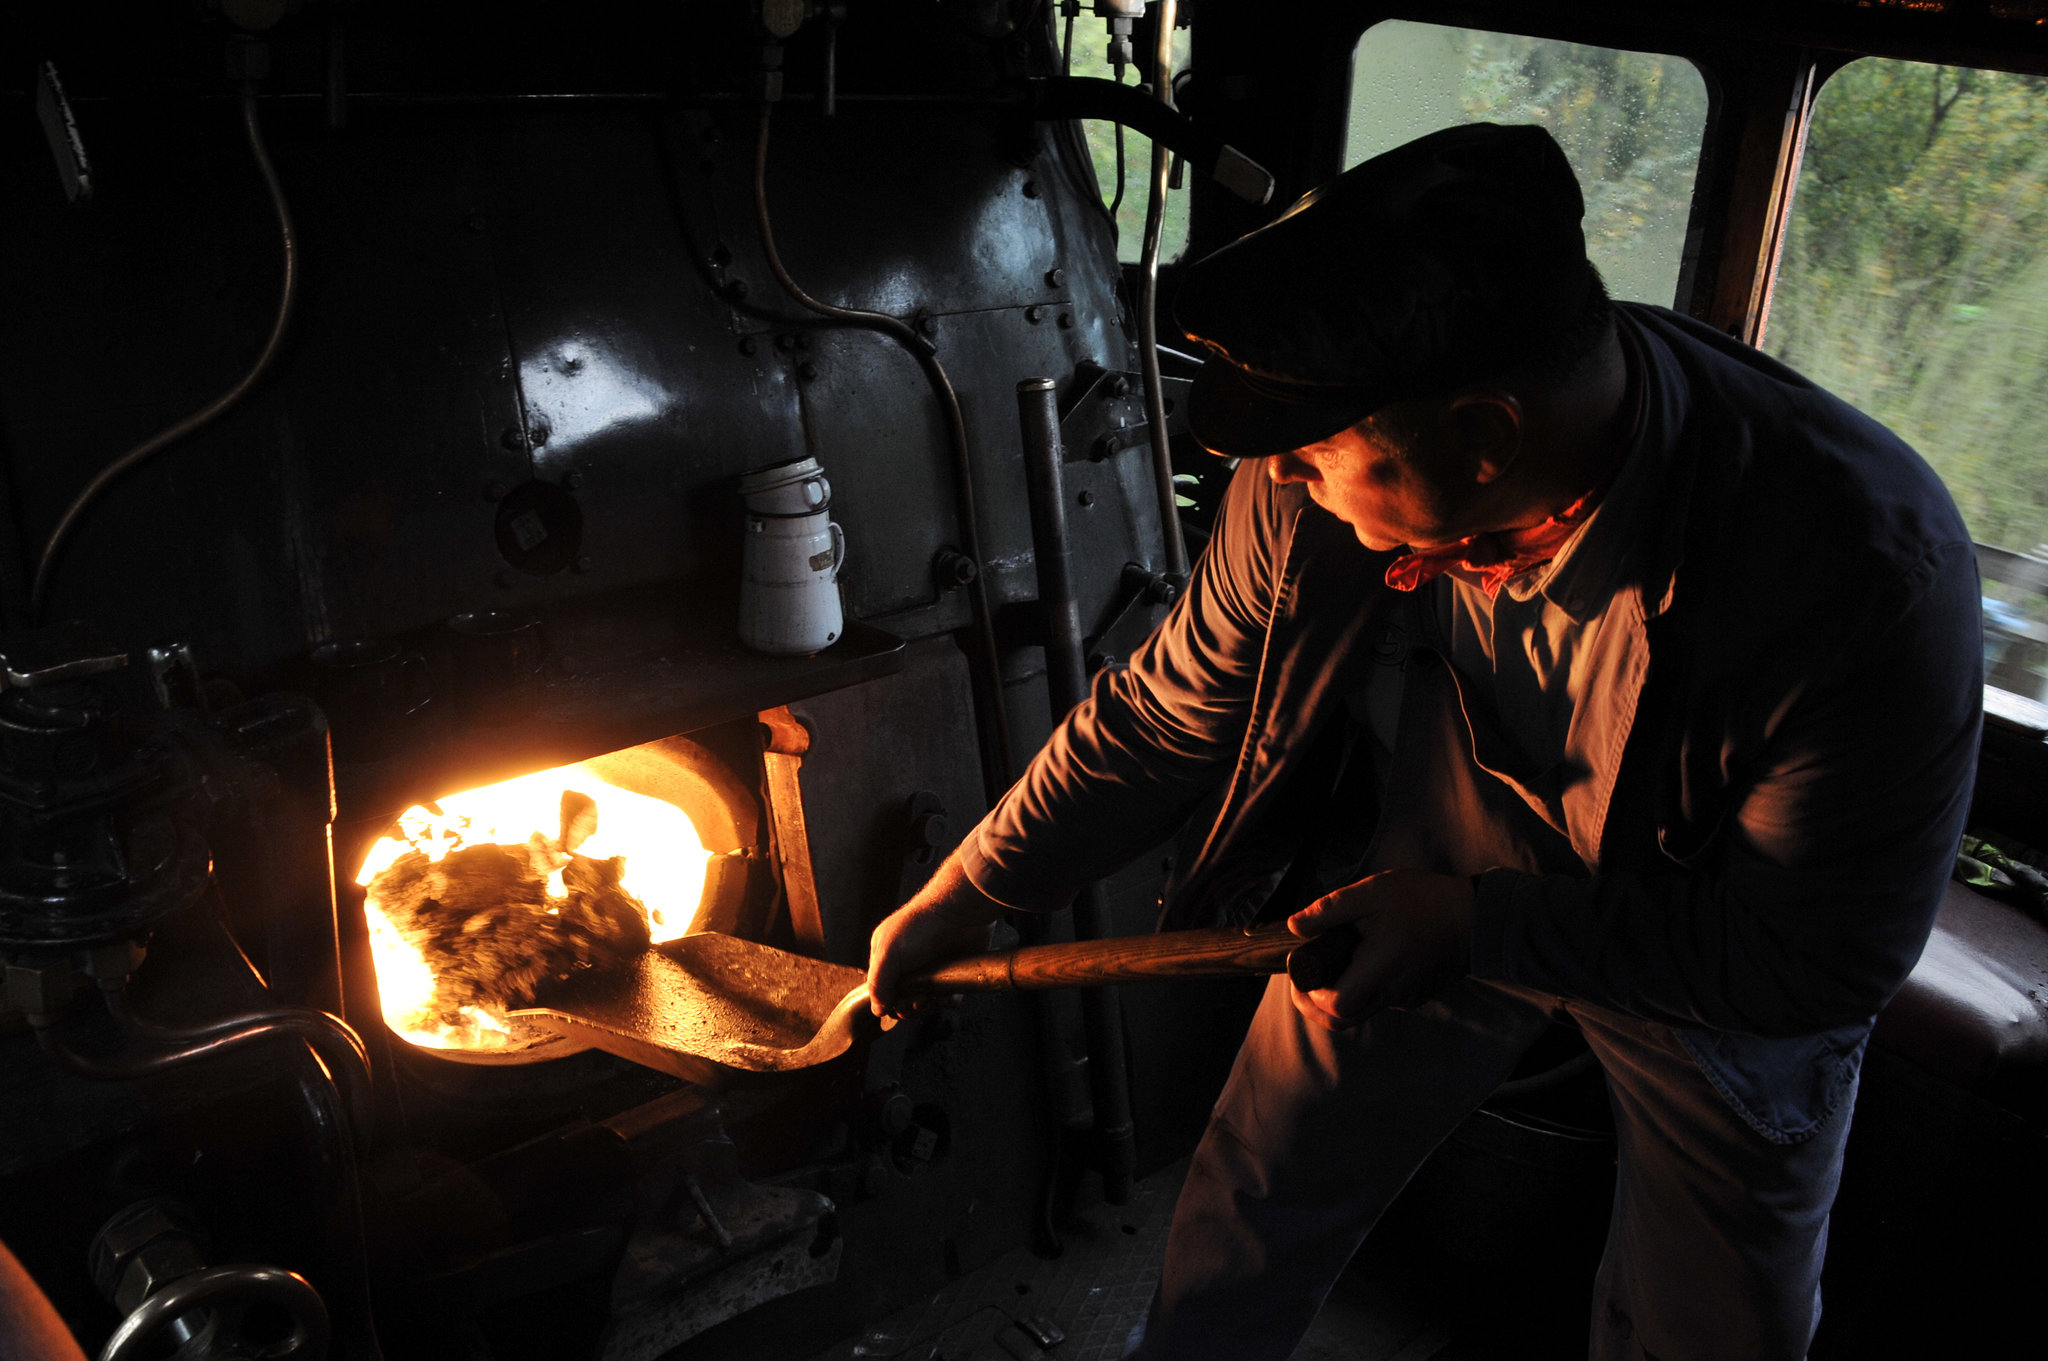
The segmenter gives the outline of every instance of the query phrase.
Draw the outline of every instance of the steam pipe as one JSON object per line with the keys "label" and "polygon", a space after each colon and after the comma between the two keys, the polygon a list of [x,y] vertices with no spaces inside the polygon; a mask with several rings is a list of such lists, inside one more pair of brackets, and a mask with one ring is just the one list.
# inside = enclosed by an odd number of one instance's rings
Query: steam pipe
{"label": "steam pipe", "polygon": [[31,589],[31,613],[40,619],[46,604],[53,571],[66,542],[89,506],[120,478],[168,446],[212,422],[242,399],[268,371],[280,350],[292,314],[298,278],[296,234],[286,201],[262,136],[253,92],[241,96],[243,121],[252,154],[278,219],[283,252],[282,281],[278,309],[269,337],[254,364],[237,383],[201,409],[153,435],[102,469],[76,496],[59,519],[43,549]]}
{"label": "steam pipe", "polygon": [[[1141,368],[1154,473],[1166,558],[1165,570],[1178,586],[1187,580],[1189,565],[1178,514],[1160,368],[1157,318],[1159,257],[1162,243],[1168,174],[1168,146],[1156,138],[1151,145],[1151,186],[1140,267],[1138,314]],[[1156,27],[1152,87],[1159,105],[1172,112],[1171,48],[1178,0],[1158,0],[1153,11]]]}
{"label": "steam pipe", "polygon": [[766,170],[773,103],[762,103],[755,162],[754,193],[758,233],[767,264],[785,293],[804,308],[836,322],[877,330],[905,348],[919,364],[942,408],[956,468],[962,547],[976,569],[968,584],[973,608],[976,649],[984,694],[983,708],[991,725],[993,742],[984,741],[984,787],[991,806],[1010,785],[1011,744],[1008,718],[1002,696],[1000,658],[996,643],[984,561],[980,548],[971,453],[958,396],[933,346],[910,325],[892,314],[824,303],[805,292],[785,268],[775,244],[766,190]]}
{"label": "steam pipe", "polygon": [[[1017,384],[1024,464],[1040,599],[1046,627],[1047,682],[1054,715],[1065,716],[1088,696],[1084,643],[1066,524],[1062,448],[1059,431],[1055,381],[1036,377]],[[1136,1150],[1119,994],[1112,986],[1084,988],[1080,999],[1089,1055],[1089,1076],[1107,1200],[1113,1204],[1126,1203],[1136,1168]],[[1095,880],[1078,892],[1073,907],[1075,936],[1081,940],[1103,939],[1116,933],[1102,884]]]}
{"label": "steam pipe", "polygon": [[135,1048],[110,1056],[89,1054],[69,1046],[48,1023],[36,1026],[39,1046],[73,1073],[99,1081],[130,1081],[179,1070],[252,1048],[277,1038],[298,1039],[312,1048],[343,1098],[351,1126],[365,1140],[372,1129],[371,1076],[367,1051],[359,1035],[343,1020],[327,1013],[298,1007],[234,1014],[193,1028],[163,1027],[134,1014],[119,986],[102,990],[107,1007]]}

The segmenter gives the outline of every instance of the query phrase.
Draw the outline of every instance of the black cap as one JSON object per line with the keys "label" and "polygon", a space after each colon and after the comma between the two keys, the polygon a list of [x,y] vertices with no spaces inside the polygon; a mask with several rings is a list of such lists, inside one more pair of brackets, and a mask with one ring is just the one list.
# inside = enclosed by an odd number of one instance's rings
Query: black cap
{"label": "black cap", "polygon": [[1501,373],[1579,319],[1598,284],[1582,235],[1583,200],[1576,178],[1554,139],[1541,127],[1474,124],[1440,130],[1363,162],[1301,199],[1279,219],[1189,266],[1175,302],[1179,326],[1211,352],[1191,392],[1190,421],[1195,438],[1217,454],[1267,456],[1327,439],[1393,402],[1441,395]]}

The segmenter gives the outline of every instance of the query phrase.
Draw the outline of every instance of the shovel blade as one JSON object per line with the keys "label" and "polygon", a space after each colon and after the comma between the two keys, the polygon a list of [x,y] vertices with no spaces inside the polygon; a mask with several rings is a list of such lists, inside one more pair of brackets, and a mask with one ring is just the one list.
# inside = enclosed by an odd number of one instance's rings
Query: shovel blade
{"label": "shovel blade", "polygon": [[700,933],[650,947],[630,971],[594,972],[551,989],[538,1006],[515,1011],[574,1039],[661,1071],[700,1083],[724,1071],[775,1072],[813,1066],[841,1053],[850,1045],[852,1013],[841,1005],[866,980],[863,972],[717,933]]}

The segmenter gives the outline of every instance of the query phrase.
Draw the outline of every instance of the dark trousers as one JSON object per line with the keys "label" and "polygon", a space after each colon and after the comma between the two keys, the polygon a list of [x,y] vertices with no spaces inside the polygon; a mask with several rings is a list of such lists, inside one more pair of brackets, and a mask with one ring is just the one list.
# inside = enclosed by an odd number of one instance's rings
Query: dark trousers
{"label": "dark trousers", "polygon": [[1299,1019],[1283,976],[1268,987],[1196,1154],[1175,1212],[1160,1287],[1135,1356],[1143,1361],[1280,1361],[1292,1352],[1363,1237],[1436,1145],[1486,1098],[1560,1009],[1575,1020],[1606,1073],[1619,1142],[1615,1206],[1592,1304],[1593,1359],[1795,1361],[1804,1356],[1819,1316],[1819,1278],[1852,1102],[1802,1144],[1776,1144],[1756,1133],[1721,1099],[1667,1027],[1517,987],[1468,979],[1423,1008],[1383,1014],[1350,1032],[1331,1033]]}

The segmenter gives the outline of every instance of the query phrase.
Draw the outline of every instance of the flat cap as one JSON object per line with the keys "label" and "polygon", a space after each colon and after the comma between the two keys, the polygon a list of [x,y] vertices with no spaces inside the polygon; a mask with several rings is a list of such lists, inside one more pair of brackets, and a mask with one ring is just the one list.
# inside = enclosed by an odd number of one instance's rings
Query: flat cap
{"label": "flat cap", "polygon": [[1260,457],[1323,441],[1394,402],[1442,395],[1503,372],[1576,322],[1595,293],[1598,276],[1585,257],[1580,186],[1556,141],[1541,127],[1474,124],[1440,130],[1363,162],[1301,199],[1280,218],[1189,266],[1175,301],[1175,320],[1210,352],[1191,394],[1190,421],[1196,438],[1219,455]]}

